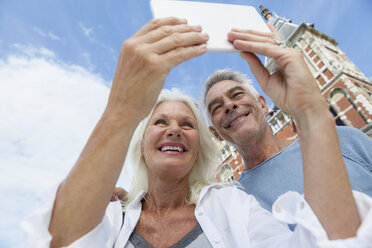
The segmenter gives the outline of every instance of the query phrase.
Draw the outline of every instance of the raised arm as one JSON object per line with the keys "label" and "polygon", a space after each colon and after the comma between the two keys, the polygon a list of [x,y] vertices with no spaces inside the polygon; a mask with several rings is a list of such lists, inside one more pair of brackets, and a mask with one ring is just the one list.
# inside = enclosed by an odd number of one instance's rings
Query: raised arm
{"label": "raised arm", "polygon": [[[328,235],[329,239],[340,239],[355,236],[360,223],[360,217],[354,199],[340,150],[336,129],[333,117],[329,111],[327,104],[308,68],[301,53],[291,48],[276,45],[273,34],[262,33],[253,31],[233,30],[227,35],[235,47],[243,51],[240,56],[248,62],[251,70],[264,91],[278,107],[290,115],[295,121],[302,151],[304,178],[304,186],[305,198],[318,218]],[[275,59],[277,71],[271,75],[254,53],[260,54]]]}
{"label": "raised arm", "polygon": [[110,95],[105,111],[96,126],[74,167],[59,188],[56,198],[49,230],[53,238],[50,247],[61,247],[71,243],[94,228],[101,222],[119,176],[124,162],[131,137],[137,125],[151,110],[170,70],[177,65],[193,57],[203,54],[206,50],[204,43],[208,40],[208,36],[201,34],[201,27],[188,26],[185,20],[173,18],[167,18],[150,21],[122,45]]}

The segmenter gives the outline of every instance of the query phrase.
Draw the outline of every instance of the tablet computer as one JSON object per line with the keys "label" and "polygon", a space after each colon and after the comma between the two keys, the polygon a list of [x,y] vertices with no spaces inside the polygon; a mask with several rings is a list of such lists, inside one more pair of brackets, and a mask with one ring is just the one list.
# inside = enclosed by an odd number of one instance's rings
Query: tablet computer
{"label": "tablet computer", "polygon": [[180,18],[184,18],[188,20],[188,24],[193,25],[198,25],[202,26],[203,31],[209,34],[209,40],[207,43],[207,50],[213,52],[240,52],[227,40],[227,34],[232,28],[247,29],[255,30],[265,32],[271,32],[263,19],[254,7],[250,6],[242,5],[224,4],[204,2],[170,0],[169,0],[151,0],[150,4],[152,12],[154,18],[162,18],[172,16]]}

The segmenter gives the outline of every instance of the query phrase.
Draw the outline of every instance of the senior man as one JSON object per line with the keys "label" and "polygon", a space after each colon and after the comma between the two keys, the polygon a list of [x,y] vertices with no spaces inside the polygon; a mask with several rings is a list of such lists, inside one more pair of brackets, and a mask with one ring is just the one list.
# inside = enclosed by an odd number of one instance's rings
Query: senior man
{"label": "senior man", "polygon": [[[288,191],[296,191],[304,194],[303,180],[302,159],[299,140],[292,141],[274,136],[269,125],[266,121],[265,116],[269,110],[265,98],[259,94],[244,74],[226,69],[217,71],[209,77],[205,83],[205,89],[203,95],[204,112],[207,117],[211,130],[218,139],[227,141],[237,148],[246,166],[239,179],[246,192],[255,196],[262,206],[270,211],[273,203],[280,195]],[[278,38],[280,37],[269,22],[269,27],[273,32],[269,34],[244,30],[232,30],[228,35],[229,39],[238,49],[242,50],[241,57],[247,61],[253,73],[263,89],[275,98],[280,98],[283,91],[281,87],[294,87],[286,83],[289,80],[299,80],[298,76],[303,75],[305,79],[309,72],[301,72],[307,66],[300,66],[304,62],[302,58],[292,59],[297,57],[294,50],[285,46]],[[337,127],[337,131],[343,159],[352,188],[372,196],[372,140],[361,131],[350,127]],[[255,52],[274,58],[278,68],[276,72],[271,75],[256,56]],[[261,42],[272,43],[279,45],[277,53],[269,54]],[[303,86],[297,83],[292,85]],[[284,109],[289,107],[283,104]]]}
{"label": "senior man", "polygon": [[[258,93],[247,78],[243,74],[226,69],[217,71],[208,78],[205,84],[204,101],[208,118],[211,125],[210,129],[218,139],[227,141],[237,148],[244,162],[245,168],[239,179],[246,192],[255,196],[262,206],[271,211],[272,204],[280,195],[288,191],[295,191],[303,193],[303,181],[302,160],[299,140],[291,141],[274,136],[269,125],[266,121],[265,116],[269,110],[264,97]],[[342,153],[352,188],[372,196],[372,140],[362,132],[354,128],[348,127],[338,127],[337,129]]]}
{"label": "senior man", "polygon": [[[367,150],[372,144],[371,140],[352,129],[344,129],[337,131],[332,115],[328,110],[327,104],[301,53],[291,48],[287,48],[280,40],[276,40],[273,34],[254,31],[233,29],[228,35],[228,39],[237,49],[241,50],[240,56],[247,62],[253,74],[263,90],[279,108],[291,115],[296,124],[299,141],[291,144],[274,136],[264,117],[268,110],[265,98],[259,95],[243,80],[223,72],[218,72],[207,80],[206,85],[204,105],[207,111],[207,115],[214,128],[210,128],[219,137],[226,140],[235,146],[241,154],[246,168],[239,180],[246,192],[255,196],[263,207],[270,210],[273,203],[282,193],[289,191],[297,191],[305,194],[306,199],[316,200],[316,204],[312,206],[312,210],[317,213],[320,221],[324,226],[331,220],[343,227],[353,229],[350,222],[344,218],[348,211],[353,212],[353,205],[350,199],[350,180],[355,189],[372,195],[372,153]],[[276,72],[270,73],[255,54],[259,54],[275,59]],[[345,209],[336,212],[338,204],[342,204]],[[334,206],[325,206],[325,202],[333,202]],[[294,209],[301,209],[301,206],[290,206]],[[327,134],[334,139],[327,139]],[[343,148],[339,147],[340,140]],[[308,161],[312,161],[311,167]],[[275,208],[275,212],[281,211]]]}

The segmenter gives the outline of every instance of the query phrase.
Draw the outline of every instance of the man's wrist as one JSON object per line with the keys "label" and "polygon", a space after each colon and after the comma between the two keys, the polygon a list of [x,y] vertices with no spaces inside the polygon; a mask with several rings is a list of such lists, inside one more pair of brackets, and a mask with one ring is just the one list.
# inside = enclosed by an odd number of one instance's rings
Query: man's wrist
{"label": "man's wrist", "polygon": [[335,128],[335,123],[333,115],[332,115],[327,106],[323,106],[320,108],[316,108],[306,111],[295,117],[293,117],[296,127],[299,136],[313,133],[314,132],[318,132],[323,129]]}

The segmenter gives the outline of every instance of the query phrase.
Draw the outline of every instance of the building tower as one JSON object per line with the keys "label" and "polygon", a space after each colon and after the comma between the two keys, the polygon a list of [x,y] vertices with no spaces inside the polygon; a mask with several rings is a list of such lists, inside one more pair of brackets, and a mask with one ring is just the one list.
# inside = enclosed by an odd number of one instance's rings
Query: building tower
{"label": "building tower", "polygon": [[[336,125],[351,126],[360,129],[372,138],[372,83],[347,57],[337,46],[338,42],[332,38],[315,29],[313,24],[305,23],[299,24],[294,24],[288,19],[281,17],[265,8],[260,5],[261,13],[265,19],[270,21],[279,33],[286,46],[294,48],[302,53],[309,68],[317,82],[322,94],[328,103],[330,111],[334,114]],[[220,151],[220,161],[222,161],[220,168],[220,176],[221,180],[236,180],[240,175],[244,167],[241,157],[235,149],[226,143],[222,143],[222,148]],[[268,122],[274,134],[280,138],[297,139],[296,129],[291,117],[275,106],[274,106],[266,116]],[[272,73],[275,69],[275,65],[273,59],[265,58],[265,66]]]}

